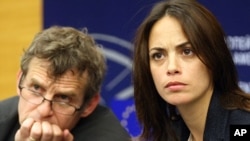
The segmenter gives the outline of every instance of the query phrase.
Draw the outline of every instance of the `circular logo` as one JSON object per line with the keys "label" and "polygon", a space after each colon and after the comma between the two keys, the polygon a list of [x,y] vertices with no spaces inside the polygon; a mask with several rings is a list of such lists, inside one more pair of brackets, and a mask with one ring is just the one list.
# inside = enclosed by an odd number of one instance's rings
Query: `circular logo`
{"label": "circular logo", "polygon": [[136,136],[140,133],[140,129],[136,119],[134,102],[133,101],[133,86],[131,82],[132,62],[133,44],[123,39],[110,35],[98,33],[93,33],[91,34],[98,44],[100,44],[103,48],[103,52],[106,58],[107,64],[107,72],[102,88],[101,92],[102,98],[102,103],[106,105],[111,108],[121,122],[121,123],[128,131],[132,136]]}

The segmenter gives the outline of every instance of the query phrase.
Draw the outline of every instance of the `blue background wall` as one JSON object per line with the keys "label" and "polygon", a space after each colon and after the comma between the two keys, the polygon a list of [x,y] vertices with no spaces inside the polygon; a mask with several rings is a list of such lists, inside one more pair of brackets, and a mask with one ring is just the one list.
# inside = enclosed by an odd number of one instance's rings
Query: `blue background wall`
{"label": "blue background wall", "polygon": [[[80,28],[87,27],[90,34],[92,34],[96,41],[104,47],[104,52],[106,56],[108,65],[108,72],[102,88],[102,103],[112,108],[112,109],[120,120],[122,125],[129,131],[132,136],[136,136],[140,134],[140,128],[136,120],[133,99],[133,86],[131,80],[132,54],[132,42],[136,29],[154,4],[155,3],[161,0],[88,0],[90,1],[78,0],[71,1],[65,0],[44,0],[43,9],[43,29],[53,25],[74,26],[72,27]],[[240,80],[239,84],[245,91],[250,92],[250,26],[250,0],[244,0],[239,1],[233,0],[198,0],[203,4],[216,16],[223,27],[228,36],[228,40],[239,74]]]}

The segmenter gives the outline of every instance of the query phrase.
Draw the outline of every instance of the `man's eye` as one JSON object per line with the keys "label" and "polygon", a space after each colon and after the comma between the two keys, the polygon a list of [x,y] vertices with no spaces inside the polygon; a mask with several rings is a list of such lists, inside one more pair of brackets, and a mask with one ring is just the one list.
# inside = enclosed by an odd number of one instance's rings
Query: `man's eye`
{"label": "man's eye", "polygon": [[33,85],[33,89],[36,90],[37,90],[41,87],[38,85]]}
{"label": "man's eye", "polygon": [[38,85],[34,84],[30,89],[31,91],[36,92],[40,92],[41,91],[41,87]]}
{"label": "man's eye", "polygon": [[61,95],[57,95],[54,97],[54,101],[60,102],[69,103],[71,101],[71,97],[70,97],[66,95],[60,94]]}

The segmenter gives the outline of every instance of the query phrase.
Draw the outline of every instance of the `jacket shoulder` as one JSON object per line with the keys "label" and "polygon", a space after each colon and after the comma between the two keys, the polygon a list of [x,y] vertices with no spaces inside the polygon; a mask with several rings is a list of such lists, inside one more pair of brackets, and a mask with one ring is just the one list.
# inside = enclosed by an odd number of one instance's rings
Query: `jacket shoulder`
{"label": "jacket shoulder", "polygon": [[125,129],[120,123],[120,122],[111,110],[107,107],[100,105],[97,106],[97,107],[91,115],[85,118],[82,118],[73,130],[73,133],[76,140],[80,140],[91,141],[95,140],[96,141],[118,141],[116,140],[123,141],[129,141],[130,137],[128,133]]}
{"label": "jacket shoulder", "polygon": [[17,96],[16,96],[0,101],[0,121],[5,120],[7,119],[5,118],[9,118],[16,115],[17,113],[18,101],[19,97]]}
{"label": "jacket shoulder", "polygon": [[17,109],[18,105],[18,96],[16,96],[7,99],[0,102],[0,132],[1,130],[0,140],[3,141],[10,140],[14,140],[14,137],[16,132],[19,127],[18,117],[18,113]]}
{"label": "jacket shoulder", "polygon": [[232,110],[230,113],[229,120],[230,124],[244,124],[248,125],[246,124],[250,125],[250,112],[248,111],[237,109],[236,110]]}

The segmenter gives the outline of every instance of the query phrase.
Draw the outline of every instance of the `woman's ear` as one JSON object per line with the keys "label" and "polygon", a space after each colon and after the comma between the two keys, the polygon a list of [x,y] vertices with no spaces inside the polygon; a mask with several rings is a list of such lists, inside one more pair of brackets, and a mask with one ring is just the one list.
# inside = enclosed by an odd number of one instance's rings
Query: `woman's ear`
{"label": "woman's ear", "polygon": [[22,78],[23,72],[20,70],[18,70],[16,84],[16,90],[18,95],[20,95],[20,91],[19,86],[21,84],[19,84]]}
{"label": "woman's ear", "polygon": [[95,109],[99,103],[100,98],[100,94],[97,94],[94,96],[93,97],[85,107],[83,111],[82,112],[81,117],[86,117],[92,113]]}

